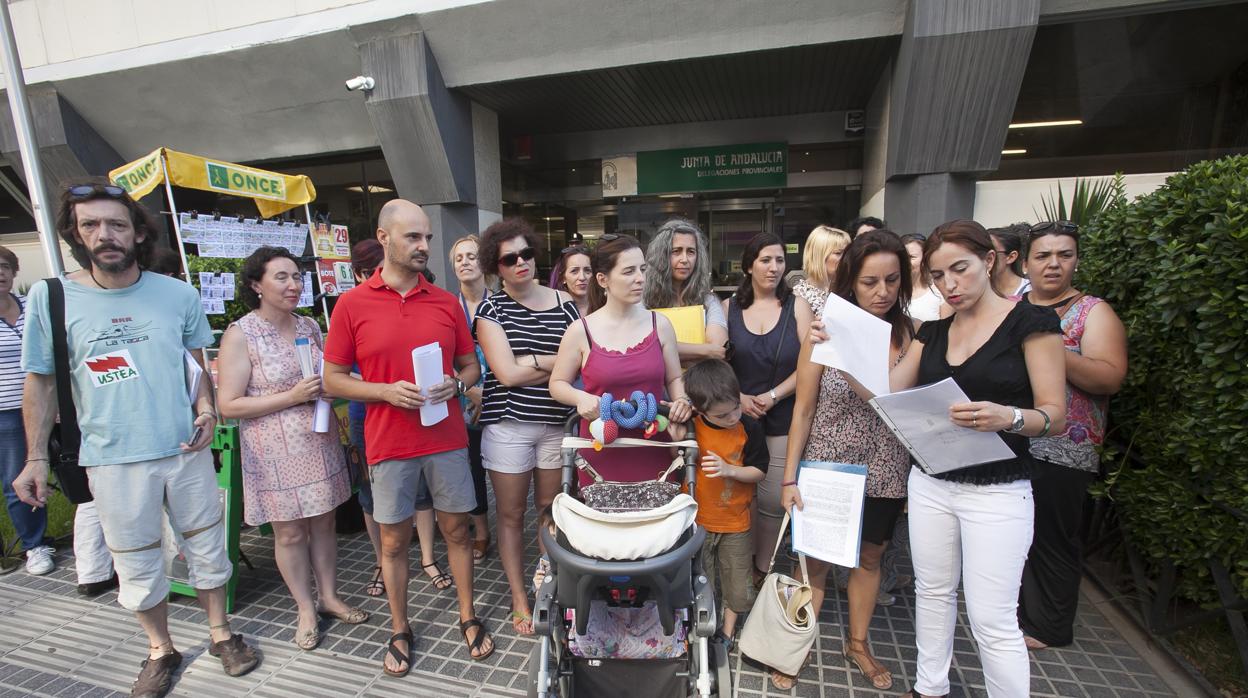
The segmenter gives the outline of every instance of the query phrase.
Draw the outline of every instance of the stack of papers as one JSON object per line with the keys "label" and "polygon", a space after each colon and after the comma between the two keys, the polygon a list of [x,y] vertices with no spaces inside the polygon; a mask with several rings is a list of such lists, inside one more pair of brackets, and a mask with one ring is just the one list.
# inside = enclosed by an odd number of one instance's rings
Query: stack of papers
{"label": "stack of papers", "polygon": [[[439,343],[435,342],[430,344],[415,348],[411,352],[415,382],[420,388],[422,394],[428,399],[430,387],[443,383],[443,361],[442,352]],[[432,404],[427,401],[420,409],[421,422],[422,426],[431,426],[445,419],[449,414],[447,403],[443,402]]]}
{"label": "stack of papers", "polygon": [[1015,458],[1015,454],[995,432],[982,432],[959,426],[950,421],[948,410],[954,404],[971,401],[951,377],[940,382],[888,395],[878,395],[869,402],[898,439],[910,452],[920,467],[929,474],[938,474],[985,463]]}

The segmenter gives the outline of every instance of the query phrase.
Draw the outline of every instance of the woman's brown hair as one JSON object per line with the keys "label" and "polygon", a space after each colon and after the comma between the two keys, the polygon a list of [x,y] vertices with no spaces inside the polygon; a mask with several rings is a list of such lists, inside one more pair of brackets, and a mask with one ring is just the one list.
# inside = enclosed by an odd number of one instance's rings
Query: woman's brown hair
{"label": "woman's brown hair", "polygon": [[831,291],[849,302],[859,305],[854,292],[858,277],[867,258],[876,253],[892,254],[897,257],[901,276],[896,301],[883,317],[892,327],[891,340],[894,346],[902,346],[905,340],[914,336],[914,325],[907,312],[912,293],[910,262],[909,255],[900,237],[891,231],[883,229],[873,229],[856,236],[842,254]]}
{"label": "woman's brown hair", "polygon": [[[593,249],[591,255],[591,269],[595,276],[600,273],[607,275],[617,266],[619,256],[630,249],[642,249],[637,239],[629,235],[620,234],[603,236],[599,243]],[[589,284],[589,309],[591,313],[605,305],[606,299],[605,289],[594,278],[596,282]]]}
{"label": "woman's brown hair", "polygon": [[[949,243],[960,246],[986,262],[990,254],[995,255],[995,249],[990,235],[980,223],[969,219],[958,219],[938,225],[928,237],[924,245],[922,271],[930,275],[930,257],[942,244]],[[996,258],[992,263],[987,263],[990,276]]]}

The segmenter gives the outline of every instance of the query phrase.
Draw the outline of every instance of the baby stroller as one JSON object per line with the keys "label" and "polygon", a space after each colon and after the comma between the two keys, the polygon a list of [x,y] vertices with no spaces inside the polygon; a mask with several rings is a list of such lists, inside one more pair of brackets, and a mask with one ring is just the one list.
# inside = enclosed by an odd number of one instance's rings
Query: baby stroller
{"label": "baby stroller", "polygon": [[[584,554],[573,544],[563,527],[554,535],[543,525],[539,532],[552,566],[537,594],[533,618],[538,645],[530,655],[528,695],[540,698],[583,696],[597,697],[646,695],[661,698],[731,696],[731,682],[727,648],[721,643],[709,641],[717,629],[714,589],[701,567],[700,552],[707,533],[692,522],[696,506],[682,508],[673,499],[671,519],[665,521],[678,527],[660,545],[662,551],[633,559],[612,559]],[[662,657],[622,658],[611,656],[623,644],[599,644],[594,651],[583,651],[591,617],[601,620],[608,614],[613,618],[648,618],[653,632],[647,644],[668,650]],[[568,420],[562,445],[562,496],[570,497],[576,488],[578,467],[587,467],[576,451],[591,446],[592,441],[575,437],[577,417]],[[680,455],[669,471],[681,467],[691,496],[695,477],[696,441],[656,442],[622,438],[606,448],[675,447]],[[573,532],[582,548],[588,537],[606,538],[603,530]],[[590,525],[611,527],[614,514],[598,514]],[[622,545],[625,551],[639,550],[635,539]]]}

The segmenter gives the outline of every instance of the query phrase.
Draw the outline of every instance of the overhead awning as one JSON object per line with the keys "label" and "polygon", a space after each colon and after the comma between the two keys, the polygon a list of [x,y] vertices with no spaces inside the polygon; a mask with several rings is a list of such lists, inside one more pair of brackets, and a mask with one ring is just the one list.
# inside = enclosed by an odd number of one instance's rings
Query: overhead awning
{"label": "overhead awning", "polygon": [[311,181],[306,175],[289,175],[267,171],[181,152],[161,147],[141,158],[111,171],[108,179],[127,190],[135,199],[147,195],[163,182],[166,166],[170,181],[173,185],[254,199],[261,216],[268,218],[300,205],[309,203],[315,199],[316,191]]}

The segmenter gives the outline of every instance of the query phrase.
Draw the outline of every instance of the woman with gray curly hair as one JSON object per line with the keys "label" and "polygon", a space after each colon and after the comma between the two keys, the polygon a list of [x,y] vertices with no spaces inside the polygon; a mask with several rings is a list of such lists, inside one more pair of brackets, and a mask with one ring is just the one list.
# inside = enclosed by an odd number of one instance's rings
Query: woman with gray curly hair
{"label": "woman with gray curly hair", "polygon": [[705,359],[725,359],[728,336],[727,323],[721,303],[711,290],[711,259],[705,235],[695,223],[681,218],[673,218],[664,223],[658,230],[646,249],[645,260],[647,267],[643,295],[645,308],[656,309],[702,305],[705,309],[705,337],[702,343],[678,342],[678,352],[682,365]]}

